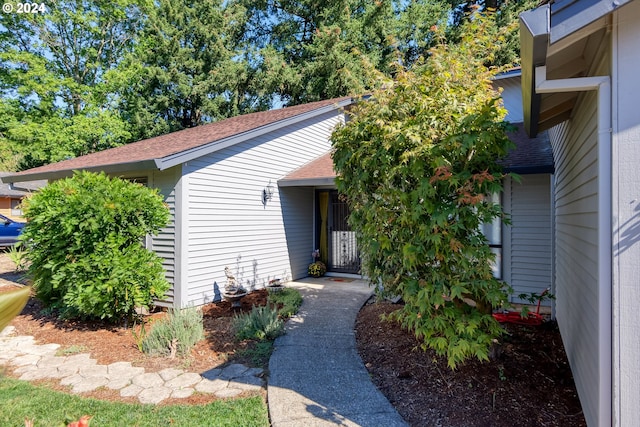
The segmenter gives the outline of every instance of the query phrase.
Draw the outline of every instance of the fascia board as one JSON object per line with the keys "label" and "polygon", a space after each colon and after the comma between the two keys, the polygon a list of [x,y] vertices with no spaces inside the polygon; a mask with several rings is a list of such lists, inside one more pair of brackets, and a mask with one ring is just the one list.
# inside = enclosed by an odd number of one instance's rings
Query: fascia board
{"label": "fascia board", "polygon": [[10,183],[40,180],[52,180],[64,178],[71,176],[75,170],[81,170],[93,172],[97,172],[114,173],[156,169],[155,163],[152,159],[146,161],[114,164],[80,168],[75,168],[52,171],[44,172],[37,172],[29,174],[19,175],[8,175],[0,178],[4,183]]}
{"label": "fascia board", "polygon": [[215,152],[280,129],[349,105],[353,102],[351,98],[310,111],[282,120],[239,134],[217,141],[174,154],[163,158],[155,159],[155,164],[158,170],[164,170],[169,168],[195,159]]}
{"label": "fascia board", "polygon": [[522,93],[524,128],[529,136],[534,137],[538,134],[538,123],[541,100],[541,96],[535,91],[535,70],[537,66],[545,65],[547,52],[549,44],[549,29],[550,9],[548,4],[520,14],[521,65],[522,73],[521,81]]}
{"label": "fascia board", "polygon": [[322,178],[313,178],[291,179],[287,179],[279,180],[277,183],[279,187],[306,187],[327,186],[331,186],[335,185],[335,177],[326,177]]}

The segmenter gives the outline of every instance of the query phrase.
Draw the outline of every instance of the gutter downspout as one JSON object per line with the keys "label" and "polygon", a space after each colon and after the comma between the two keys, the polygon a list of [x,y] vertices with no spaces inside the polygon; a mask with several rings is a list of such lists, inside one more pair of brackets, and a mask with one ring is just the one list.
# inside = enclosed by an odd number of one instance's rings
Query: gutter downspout
{"label": "gutter downspout", "polygon": [[599,416],[598,425],[612,425],[612,288],[612,202],[611,198],[612,186],[612,160],[611,85],[609,76],[600,76],[547,80],[546,75],[546,66],[540,66],[535,68],[535,90],[537,94],[548,93],[589,91],[596,90],[598,94],[598,243],[598,327],[599,388]]}

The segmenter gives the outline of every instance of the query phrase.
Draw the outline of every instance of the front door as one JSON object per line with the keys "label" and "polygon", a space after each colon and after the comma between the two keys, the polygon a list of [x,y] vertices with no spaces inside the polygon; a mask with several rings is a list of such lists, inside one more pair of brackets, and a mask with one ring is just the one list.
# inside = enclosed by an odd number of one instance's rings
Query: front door
{"label": "front door", "polygon": [[[360,274],[360,256],[356,240],[355,232],[351,230],[348,224],[348,219],[350,212],[346,202],[336,190],[318,192],[320,201],[319,206],[321,211],[320,216],[326,219],[320,222],[320,231],[319,235],[322,236],[323,232],[322,228],[325,227],[327,252],[326,257],[321,254],[321,258],[325,258],[327,265],[327,270],[330,272]],[[320,237],[321,246],[323,245],[324,237]]]}

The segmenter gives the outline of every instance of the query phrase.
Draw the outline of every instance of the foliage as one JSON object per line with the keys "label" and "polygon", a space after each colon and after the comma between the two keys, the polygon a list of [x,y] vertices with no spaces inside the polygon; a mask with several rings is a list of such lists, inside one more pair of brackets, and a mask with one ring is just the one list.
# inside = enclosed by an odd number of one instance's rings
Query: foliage
{"label": "foliage", "polygon": [[491,85],[491,79],[497,70],[485,68],[484,63],[493,57],[493,39],[487,35],[486,22],[478,17],[467,25],[459,45],[442,43],[431,50],[429,59],[415,71],[399,70],[395,82],[372,94],[373,101],[359,103],[350,113],[350,120],[332,135],[338,189],[346,195],[352,211],[350,223],[357,233],[366,273],[373,283],[381,283],[386,293],[402,296],[406,304],[394,317],[421,339],[424,347],[446,356],[452,368],[472,355],[486,361],[491,346],[502,330],[490,313],[508,298],[505,284],[493,277],[491,267],[494,257],[480,226],[503,216],[500,205],[492,203],[486,195],[501,192],[504,175],[496,160],[506,155],[511,143],[506,135],[505,111]]}
{"label": "foliage", "polygon": [[195,344],[204,338],[204,329],[202,312],[194,307],[180,310],[171,310],[166,318],[154,323],[148,334],[142,338],[142,349],[144,353],[152,355],[161,355],[173,357],[176,355],[183,356],[187,354]]}
{"label": "foliage", "polygon": [[308,274],[313,277],[319,277],[323,276],[326,272],[327,271],[326,266],[322,261],[315,261],[308,266]]}
{"label": "foliage", "polygon": [[273,340],[268,340],[266,341],[258,341],[251,343],[248,347],[237,352],[237,356],[244,358],[248,358],[253,366],[267,368],[269,363],[270,357],[273,352]]}
{"label": "foliage", "polygon": [[0,14],[0,110],[8,113],[0,126],[0,145],[17,153],[19,158],[17,167],[23,169],[120,145],[129,140],[130,134],[118,111],[112,108],[111,99],[105,80],[105,73],[117,64],[132,45],[132,40],[137,30],[139,10],[133,2],[126,0],[107,1],[103,0],[76,1],[60,0],[47,6],[47,14]]}
{"label": "foliage", "polygon": [[269,427],[268,412],[264,399],[259,396],[249,398],[229,399],[220,400],[206,405],[159,405],[152,408],[148,405],[114,402],[85,398],[25,382],[5,377],[0,379],[0,426],[22,426],[25,418],[36,419],[36,426],[59,426],[63,421],[76,419],[84,414],[92,414],[91,425],[98,426],[123,426],[134,425],[140,427],[153,427],[169,425],[188,426],[198,426],[213,425],[223,427]]}
{"label": "foliage", "polygon": [[234,316],[232,323],[232,327],[235,332],[236,337],[240,340],[255,339],[262,341],[267,340],[272,340],[283,334],[284,330],[284,322],[278,315],[278,309],[267,306],[262,306],[258,307],[254,306],[250,312]]}
{"label": "foliage", "polygon": [[302,303],[302,296],[298,290],[290,288],[285,288],[276,293],[269,293],[268,298],[268,303],[273,306],[281,306],[277,313],[281,318],[285,319],[290,317],[297,313],[299,308]]}
{"label": "foliage", "polygon": [[24,272],[27,268],[27,259],[26,252],[21,242],[17,242],[17,243],[9,247],[7,254],[9,258],[15,265],[16,272]]}
{"label": "foliage", "polygon": [[133,316],[135,307],[148,307],[155,298],[161,298],[169,288],[160,257],[144,247],[143,241],[147,235],[156,233],[169,221],[169,212],[157,191],[136,183],[89,172],[76,172],[73,177],[53,182],[23,201],[23,213],[28,222],[21,236],[21,240],[28,250],[29,272],[33,279],[36,296],[47,305],[61,310],[63,315],[100,318],[115,321]]}
{"label": "foliage", "polygon": [[[387,78],[395,76],[397,64],[409,68],[416,67],[438,41],[440,30],[450,42],[460,43],[460,26],[469,19],[468,11],[484,8],[484,1],[418,0],[369,1],[363,0],[286,0],[275,2],[264,0],[213,0],[209,2],[128,0],[56,0],[41,14],[0,14],[0,139],[0,170],[22,170],[252,111],[368,92],[379,86],[378,72]],[[519,45],[516,14],[534,6],[533,0],[499,1],[490,29],[499,48],[489,63],[518,65]]]}
{"label": "foliage", "polygon": [[160,0],[144,7],[146,21],[140,32],[138,45],[121,67],[128,83],[122,90],[122,107],[137,139],[192,127],[239,114],[267,108],[271,97],[257,95],[258,81],[247,57],[239,45],[244,17],[244,9],[233,2],[214,1],[202,2],[187,0]]}
{"label": "foliage", "polygon": [[29,298],[31,289],[30,287],[24,287],[8,292],[4,292],[0,294],[0,333],[11,321],[12,319],[20,313],[26,304]]}

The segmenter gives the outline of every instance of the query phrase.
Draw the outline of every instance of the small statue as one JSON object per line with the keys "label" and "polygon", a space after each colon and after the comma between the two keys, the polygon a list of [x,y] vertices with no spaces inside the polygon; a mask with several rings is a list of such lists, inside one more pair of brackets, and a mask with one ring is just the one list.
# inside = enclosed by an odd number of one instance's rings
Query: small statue
{"label": "small statue", "polygon": [[239,286],[229,267],[227,266],[224,271],[227,278],[227,282],[225,286],[225,293],[231,295],[240,293],[244,293],[244,289]]}

